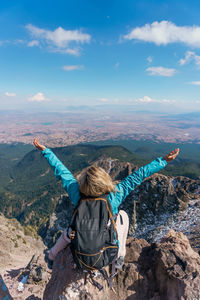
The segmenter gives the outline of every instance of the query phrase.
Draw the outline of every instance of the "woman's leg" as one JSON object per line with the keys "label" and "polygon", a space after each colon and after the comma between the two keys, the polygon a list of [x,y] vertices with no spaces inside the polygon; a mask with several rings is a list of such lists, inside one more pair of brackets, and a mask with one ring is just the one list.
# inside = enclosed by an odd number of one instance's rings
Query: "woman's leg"
{"label": "woman's leg", "polygon": [[126,241],[128,233],[129,225],[129,220],[128,216],[126,212],[122,210],[120,210],[117,217],[116,222],[116,227],[118,235],[119,245],[118,259],[120,257],[124,257],[126,253]]}
{"label": "woman's leg", "polygon": [[50,260],[54,260],[56,256],[58,253],[59,252],[65,248],[70,242],[70,240],[67,236],[67,230],[64,230],[63,232],[57,241],[55,245],[51,248],[49,252],[49,256],[48,256]]}

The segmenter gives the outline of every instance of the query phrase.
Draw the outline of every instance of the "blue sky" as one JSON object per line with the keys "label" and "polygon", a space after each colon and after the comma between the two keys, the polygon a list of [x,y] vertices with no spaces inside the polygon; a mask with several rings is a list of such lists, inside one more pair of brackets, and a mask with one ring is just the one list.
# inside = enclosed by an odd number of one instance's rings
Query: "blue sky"
{"label": "blue sky", "polygon": [[200,6],[199,1],[169,1],[149,0],[145,1],[117,0],[98,1],[90,0],[57,1],[51,0],[9,1],[0,2],[0,109],[30,109],[63,111],[66,106],[71,105],[125,104],[135,106],[136,110],[142,108],[149,109],[156,108],[163,111],[193,111],[200,110],[200,20],[199,16]]}

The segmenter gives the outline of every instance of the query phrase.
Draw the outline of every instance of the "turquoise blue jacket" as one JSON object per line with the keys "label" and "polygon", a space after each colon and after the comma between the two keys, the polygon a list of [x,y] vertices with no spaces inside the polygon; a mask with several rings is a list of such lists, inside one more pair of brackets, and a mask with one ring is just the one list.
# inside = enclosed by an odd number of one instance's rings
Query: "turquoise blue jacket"
{"label": "turquoise blue jacket", "polygon": [[[156,159],[150,163],[140,168],[124,179],[118,184],[116,186],[116,192],[112,192],[108,194],[108,198],[112,204],[113,214],[117,214],[119,206],[136,186],[142,183],[143,180],[153,174],[159,171],[167,165],[167,161],[161,157]],[[79,184],[72,174],[63,164],[49,148],[44,149],[41,154],[46,158],[48,162],[54,171],[56,177],[62,181],[63,187],[68,194],[70,198],[74,205],[76,205],[80,198]]]}

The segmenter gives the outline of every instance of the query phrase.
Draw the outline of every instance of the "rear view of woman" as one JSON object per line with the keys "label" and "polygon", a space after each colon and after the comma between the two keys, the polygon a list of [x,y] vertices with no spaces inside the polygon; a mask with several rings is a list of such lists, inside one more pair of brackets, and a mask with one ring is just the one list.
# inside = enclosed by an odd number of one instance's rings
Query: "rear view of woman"
{"label": "rear view of woman", "polygon": [[[126,251],[126,241],[129,225],[129,221],[127,213],[122,210],[118,211],[118,207],[135,188],[136,186],[141,184],[144,179],[164,168],[167,164],[167,162],[174,160],[179,153],[179,148],[169,154],[156,159],[150,163],[140,168],[128,176],[119,183],[115,185],[108,173],[105,172],[102,168],[93,166],[88,167],[84,173],[82,173],[78,181],[75,178],[72,174],[63,164],[49,148],[47,148],[39,143],[36,137],[34,141],[34,146],[38,149],[42,151],[42,154],[46,159],[54,171],[56,177],[62,181],[63,187],[68,194],[75,207],[81,198],[82,197],[98,197],[105,194],[111,205],[112,212],[116,217],[116,228],[118,236],[118,241],[119,249],[118,251],[116,267],[121,268],[123,264]],[[70,243],[70,239],[67,233],[67,229],[66,229],[49,252],[49,264],[53,262],[58,252],[65,248]]]}

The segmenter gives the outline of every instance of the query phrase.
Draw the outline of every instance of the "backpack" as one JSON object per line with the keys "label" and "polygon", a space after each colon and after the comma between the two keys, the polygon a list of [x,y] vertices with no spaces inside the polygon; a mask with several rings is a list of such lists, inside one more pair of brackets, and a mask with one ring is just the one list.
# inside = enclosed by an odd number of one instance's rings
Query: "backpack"
{"label": "backpack", "polygon": [[[90,197],[82,196],[75,209],[70,226],[68,230],[68,235],[71,240],[71,251],[76,265],[86,273],[88,271],[93,278],[91,271],[99,270],[107,280],[111,287],[111,280],[108,276],[105,267],[112,264],[111,278],[115,275],[114,264],[117,258],[119,248],[115,220],[115,216],[113,216],[112,207],[110,202],[106,195],[98,197]],[[99,286],[96,285],[92,277],[94,283],[99,289],[103,289]],[[86,282],[86,276],[85,278],[85,284]]]}

